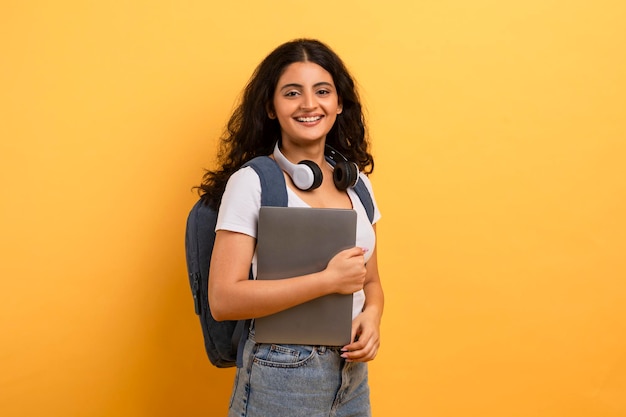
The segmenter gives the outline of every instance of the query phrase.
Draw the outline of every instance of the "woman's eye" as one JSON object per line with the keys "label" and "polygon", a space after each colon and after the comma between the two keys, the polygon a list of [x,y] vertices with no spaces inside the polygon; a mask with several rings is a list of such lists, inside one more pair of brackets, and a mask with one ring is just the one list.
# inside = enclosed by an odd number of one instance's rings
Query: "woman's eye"
{"label": "woman's eye", "polygon": [[290,91],[286,93],[285,92],[285,97],[293,97],[298,95],[299,93],[296,91]]}
{"label": "woman's eye", "polygon": [[326,90],[318,90],[317,94],[318,93],[320,95],[325,95],[330,94],[330,91]]}

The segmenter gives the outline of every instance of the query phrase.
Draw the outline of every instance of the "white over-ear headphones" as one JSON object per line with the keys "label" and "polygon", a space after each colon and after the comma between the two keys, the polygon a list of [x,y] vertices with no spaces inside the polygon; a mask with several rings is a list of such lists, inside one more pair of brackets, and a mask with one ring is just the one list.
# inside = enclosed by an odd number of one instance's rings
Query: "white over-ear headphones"
{"label": "white over-ear headphones", "polygon": [[[299,189],[305,191],[310,191],[316,189],[321,185],[323,177],[322,170],[315,162],[308,160],[301,161],[297,164],[290,162],[280,151],[278,141],[274,148],[273,156],[278,164],[291,178],[295,186]],[[359,178],[359,172],[357,164],[349,161],[340,153],[328,145],[326,145],[325,152],[326,159],[334,166],[333,179],[335,186],[342,191],[355,186]]]}

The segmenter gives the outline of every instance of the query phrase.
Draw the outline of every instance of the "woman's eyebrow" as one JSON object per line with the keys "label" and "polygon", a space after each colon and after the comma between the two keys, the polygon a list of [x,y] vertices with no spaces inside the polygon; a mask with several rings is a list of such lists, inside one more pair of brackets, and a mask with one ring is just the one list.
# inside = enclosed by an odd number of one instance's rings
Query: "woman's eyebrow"
{"label": "woman's eyebrow", "polygon": [[[290,84],[286,84],[281,87],[281,90],[288,88],[303,88],[303,85],[296,83],[288,83]],[[316,88],[322,86],[334,87],[333,83],[328,82],[324,81],[322,82],[318,82],[312,86]]]}

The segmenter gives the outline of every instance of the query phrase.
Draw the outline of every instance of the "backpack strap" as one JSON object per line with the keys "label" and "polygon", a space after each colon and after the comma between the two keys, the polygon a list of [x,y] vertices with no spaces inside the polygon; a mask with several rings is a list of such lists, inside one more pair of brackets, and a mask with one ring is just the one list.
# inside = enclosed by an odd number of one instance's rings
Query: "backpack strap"
{"label": "backpack strap", "polygon": [[371,224],[374,220],[374,206],[372,198],[370,193],[367,187],[363,181],[359,178],[358,183],[354,186],[354,190],[361,201],[364,207]]}
{"label": "backpack strap", "polygon": [[243,167],[249,166],[253,168],[259,177],[261,186],[261,206],[274,206],[287,207],[288,201],[287,190],[283,172],[274,160],[267,156],[259,156],[245,163]]}
{"label": "backpack strap", "polygon": [[[287,207],[288,203],[288,198],[286,184],[283,172],[275,161],[267,156],[259,156],[245,163],[242,167],[249,166],[254,169],[260,179],[261,191],[261,206],[272,206]],[[233,337],[233,344],[237,344],[237,352],[236,367],[243,367],[243,351],[247,337],[244,337],[251,326],[251,320],[249,319],[244,321],[240,320],[237,324]],[[252,270],[250,270],[249,279],[253,279]]]}
{"label": "backpack strap", "polygon": [[[374,220],[374,206],[372,198],[370,193],[367,187],[360,177],[359,178],[356,184],[353,188],[360,200],[363,205],[367,215],[371,224]],[[337,162],[333,159],[328,157],[326,159],[329,164],[334,168]]]}

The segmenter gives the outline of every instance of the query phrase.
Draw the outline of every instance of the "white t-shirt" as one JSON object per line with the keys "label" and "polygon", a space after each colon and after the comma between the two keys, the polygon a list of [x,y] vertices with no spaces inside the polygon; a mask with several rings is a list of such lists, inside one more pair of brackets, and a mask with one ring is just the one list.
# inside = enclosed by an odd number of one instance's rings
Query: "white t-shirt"
{"label": "white t-shirt", "polygon": [[[245,167],[234,173],[229,180],[222,198],[216,226],[216,230],[225,230],[242,233],[256,238],[259,209],[261,205],[261,187],[259,177],[251,167]],[[350,187],[347,191],[353,206],[357,213],[357,227],[356,246],[369,249],[364,255],[366,263],[373,252],[375,245],[375,234],[364,207],[355,191]],[[361,290],[353,294],[353,318],[357,316],[363,309],[365,298],[364,292]],[[288,207],[310,207],[294,191],[287,187],[288,201]],[[375,201],[371,184],[367,176],[361,173],[360,177],[370,192],[374,205],[374,224],[380,219],[381,215]],[[253,274],[256,279],[256,251],[253,258]]]}

